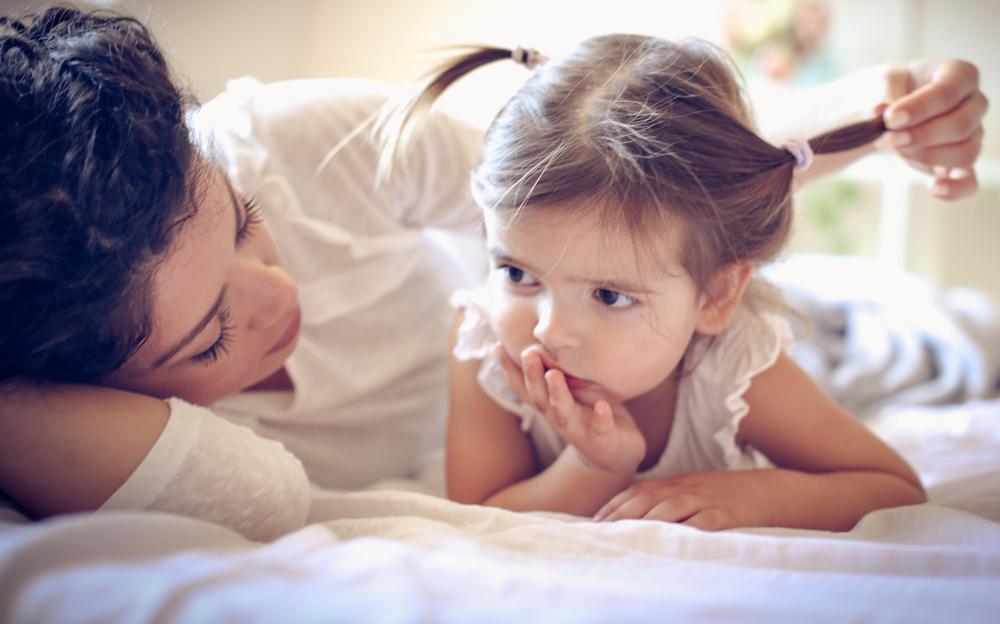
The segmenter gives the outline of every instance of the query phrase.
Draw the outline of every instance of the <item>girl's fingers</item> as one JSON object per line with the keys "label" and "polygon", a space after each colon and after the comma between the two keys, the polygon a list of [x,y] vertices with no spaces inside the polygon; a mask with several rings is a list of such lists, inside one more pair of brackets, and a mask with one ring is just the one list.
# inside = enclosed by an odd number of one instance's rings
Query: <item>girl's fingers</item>
{"label": "girl's fingers", "polygon": [[552,409],[552,414],[556,421],[557,426],[564,429],[568,424],[568,418],[571,416],[575,406],[575,400],[569,390],[565,382],[565,378],[562,372],[554,369],[546,372],[544,377],[546,382],[549,398],[549,404]]}
{"label": "girl's fingers", "polygon": [[498,358],[515,393],[522,402],[528,404],[533,404],[534,402],[524,383],[524,374],[521,369],[508,354],[501,344],[498,343],[494,348]]}
{"label": "girl's fingers", "polygon": [[614,419],[612,410],[608,401],[601,399],[594,406],[594,417],[591,426],[591,432],[593,435],[602,436],[611,432],[614,428]]}
{"label": "girl's fingers", "polygon": [[710,508],[699,511],[683,522],[684,525],[694,527],[706,531],[717,531],[726,528],[726,515],[719,509]]}
{"label": "girl's fingers", "polygon": [[540,357],[536,352],[527,351],[521,354],[521,367],[523,371],[524,384],[531,398],[531,402],[540,413],[547,414],[549,407],[549,399],[547,387],[544,378],[544,366]]}
{"label": "girl's fingers", "polygon": [[614,521],[626,519],[636,519],[643,518],[658,502],[650,493],[637,491],[630,488],[614,498],[597,512],[594,517],[594,521]]}
{"label": "girl's fingers", "polygon": [[702,511],[704,506],[699,497],[690,494],[679,493],[663,497],[648,511],[644,518],[672,522],[685,522]]}

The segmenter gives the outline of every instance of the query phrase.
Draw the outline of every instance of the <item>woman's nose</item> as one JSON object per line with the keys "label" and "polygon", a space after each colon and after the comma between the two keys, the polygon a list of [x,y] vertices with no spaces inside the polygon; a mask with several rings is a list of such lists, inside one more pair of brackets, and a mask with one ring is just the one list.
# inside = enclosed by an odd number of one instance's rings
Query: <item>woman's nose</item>
{"label": "woman's nose", "polygon": [[298,305],[298,293],[294,280],[280,264],[272,264],[250,261],[243,263],[240,269],[241,274],[236,283],[241,300],[248,313],[246,324],[249,330],[265,329],[272,326],[281,320]]}
{"label": "woman's nose", "polygon": [[537,313],[537,321],[534,328],[533,334],[536,340],[552,353],[556,353],[559,349],[576,348],[580,346],[580,337],[572,317],[572,311],[565,306],[551,301],[541,301],[538,306]]}

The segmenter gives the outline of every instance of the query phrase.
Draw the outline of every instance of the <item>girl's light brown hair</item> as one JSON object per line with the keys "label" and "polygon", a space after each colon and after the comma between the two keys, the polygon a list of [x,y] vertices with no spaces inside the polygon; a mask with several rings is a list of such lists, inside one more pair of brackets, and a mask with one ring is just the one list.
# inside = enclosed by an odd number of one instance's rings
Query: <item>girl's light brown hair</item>
{"label": "girl's light brown hair", "polygon": [[[587,39],[566,57],[538,67],[523,87],[507,103],[488,128],[480,162],[473,174],[472,189],[477,202],[485,209],[507,212],[512,219],[520,210],[541,207],[569,211],[599,207],[604,224],[627,227],[638,239],[655,248],[660,224],[683,224],[688,230],[680,261],[703,291],[720,268],[734,262],[758,263],[773,258],[786,242],[792,219],[792,186],[795,157],[761,138],[756,131],[732,60],[715,46],[698,40],[672,42],[648,36],[613,34]],[[438,68],[421,91],[394,112],[383,136],[385,155],[391,160],[402,135],[450,84],[473,69],[510,56],[510,49],[476,47]],[[886,130],[880,117],[820,135],[808,141],[815,154],[850,150],[875,140]]]}

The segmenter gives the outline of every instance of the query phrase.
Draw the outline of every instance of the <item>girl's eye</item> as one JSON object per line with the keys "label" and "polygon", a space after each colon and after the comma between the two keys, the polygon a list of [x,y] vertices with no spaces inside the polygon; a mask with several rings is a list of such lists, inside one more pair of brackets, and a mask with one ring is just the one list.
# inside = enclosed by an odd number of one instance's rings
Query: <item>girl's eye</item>
{"label": "girl's eye", "polygon": [[602,288],[598,288],[593,293],[593,297],[609,308],[615,308],[622,309],[634,306],[638,303],[637,299],[629,295],[616,291]]}
{"label": "girl's eye", "polygon": [[227,353],[230,346],[234,327],[231,323],[231,312],[227,307],[219,311],[220,327],[220,333],[218,338],[209,348],[202,352],[191,357],[191,359],[196,362],[209,366],[213,364],[223,355]]}
{"label": "girl's eye", "polygon": [[245,219],[237,234],[236,241],[240,242],[249,236],[256,225],[261,222],[261,217],[257,202],[253,197],[249,197],[245,202]]}
{"label": "girl's eye", "polygon": [[522,286],[530,286],[537,285],[537,280],[529,273],[517,267],[506,264],[498,267],[499,270],[505,273],[506,278],[509,283]]}

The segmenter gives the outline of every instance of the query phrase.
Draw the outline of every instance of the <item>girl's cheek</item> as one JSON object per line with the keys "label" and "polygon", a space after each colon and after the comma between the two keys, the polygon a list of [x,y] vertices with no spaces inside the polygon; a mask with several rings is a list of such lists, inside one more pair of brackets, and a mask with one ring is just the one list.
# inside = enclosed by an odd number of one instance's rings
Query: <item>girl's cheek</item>
{"label": "girl's cheek", "polygon": [[534,322],[534,312],[532,307],[525,302],[508,299],[498,302],[492,309],[490,321],[494,333],[500,341],[507,349],[509,353],[516,354],[534,342],[533,336]]}

